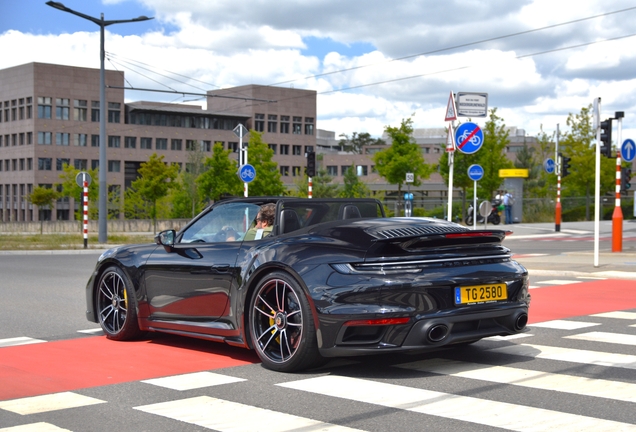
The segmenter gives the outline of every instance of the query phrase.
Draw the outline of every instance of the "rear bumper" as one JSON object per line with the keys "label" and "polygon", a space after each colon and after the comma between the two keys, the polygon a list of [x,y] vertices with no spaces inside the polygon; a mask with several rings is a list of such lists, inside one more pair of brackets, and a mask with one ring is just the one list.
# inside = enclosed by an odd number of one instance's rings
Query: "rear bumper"
{"label": "rear bumper", "polygon": [[352,356],[396,352],[433,351],[449,345],[476,341],[485,337],[510,335],[527,332],[528,308],[526,304],[498,309],[460,314],[432,316],[420,319],[405,325],[387,326],[377,326],[374,333],[367,330],[363,337],[357,338],[351,335],[351,328],[342,327],[336,339],[332,344],[327,341],[320,347],[320,354],[326,357]]}

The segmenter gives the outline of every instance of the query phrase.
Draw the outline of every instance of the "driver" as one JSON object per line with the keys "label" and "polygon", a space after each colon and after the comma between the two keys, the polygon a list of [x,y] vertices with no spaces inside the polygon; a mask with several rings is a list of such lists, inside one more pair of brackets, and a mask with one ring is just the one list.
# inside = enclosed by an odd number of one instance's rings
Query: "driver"
{"label": "driver", "polygon": [[269,203],[261,206],[256,218],[256,225],[250,228],[246,233],[244,239],[246,241],[255,240],[259,240],[271,234],[273,228],[275,216],[275,204]]}

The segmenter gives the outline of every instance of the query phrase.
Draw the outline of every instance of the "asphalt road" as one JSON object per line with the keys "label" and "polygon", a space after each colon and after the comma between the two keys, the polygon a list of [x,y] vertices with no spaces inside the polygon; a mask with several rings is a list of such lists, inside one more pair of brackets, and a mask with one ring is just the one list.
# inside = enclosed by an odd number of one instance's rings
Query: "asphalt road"
{"label": "asphalt road", "polygon": [[[208,430],[279,431],[283,430],[446,431],[553,430],[566,431],[595,430],[636,430],[636,282],[541,276],[532,278],[533,303],[545,313],[547,321],[530,325],[530,331],[519,338],[491,338],[469,346],[428,354],[368,357],[334,360],[321,369],[295,374],[282,374],[264,370],[250,351],[208,342],[161,335],[131,343],[119,343],[79,331],[98,327],[85,319],[84,288],[99,252],[84,254],[0,255],[0,396],[0,429],[30,425],[36,430],[105,431],[195,431]],[[37,344],[1,347],[3,340],[26,337],[45,341]],[[610,291],[622,290],[609,303]],[[573,309],[553,307],[567,302]],[[564,242],[553,242],[556,249]]]}

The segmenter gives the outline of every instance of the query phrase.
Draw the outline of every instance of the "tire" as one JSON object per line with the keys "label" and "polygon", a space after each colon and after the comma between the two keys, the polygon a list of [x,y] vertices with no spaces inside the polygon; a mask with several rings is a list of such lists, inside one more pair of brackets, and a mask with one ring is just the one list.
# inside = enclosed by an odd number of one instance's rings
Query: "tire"
{"label": "tire", "polygon": [[322,359],[318,351],[316,332],[312,310],[304,292],[293,278],[284,272],[273,272],[259,282],[250,302],[250,310],[248,315],[250,335],[254,347],[265,368],[276,371],[285,372],[291,372],[309,368],[320,364]]}
{"label": "tire", "polygon": [[496,225],[500,224],[501,220],[500,216],[497,214],[495,214],[492,219],[492,223],[495,225]]}
{"label": "tire", "polygon": [[470,215],[465,218],[465,223],[468,225],[472,225],[473,223],[473,219],[472,215]]}
{"label": "tire", "polygon": [[134,339],[139,337],[143,333],[139,328],[137,317],[137,307],[135,294],[132,283],[125,273],[119,267],[111,266],[105,270],[99,280],[96,295],[98,320],[102,328],[108,339],[121,341]]}

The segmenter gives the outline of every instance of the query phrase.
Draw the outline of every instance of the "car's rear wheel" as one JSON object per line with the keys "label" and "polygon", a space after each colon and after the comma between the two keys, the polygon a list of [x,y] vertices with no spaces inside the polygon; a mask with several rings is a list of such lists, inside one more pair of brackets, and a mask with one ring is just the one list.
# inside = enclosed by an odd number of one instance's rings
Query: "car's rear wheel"
{"label": "car's rear wheel", "polygon": [[319,364],[322,359],[318,351],[316,333],[312,311],[304,292],[296,281],[286,273],[280,272],[273,272],[260,281],[251,299],[249,321],[251,339],[264,367],[275,371],[290,372],[307,368]]}
{"label": "car's rear wheel", "polygon": [[141,332],[138,325],[137,319],[136,304],[133,286],[126,274],[119,267],[113,266],[105,270],[99,280],[96,296],[97,300],[97,310],[100,324],[104,332],[109,339],[118,340],[129,340],[140,336]]}

